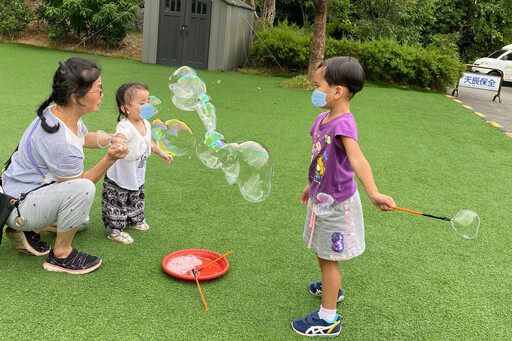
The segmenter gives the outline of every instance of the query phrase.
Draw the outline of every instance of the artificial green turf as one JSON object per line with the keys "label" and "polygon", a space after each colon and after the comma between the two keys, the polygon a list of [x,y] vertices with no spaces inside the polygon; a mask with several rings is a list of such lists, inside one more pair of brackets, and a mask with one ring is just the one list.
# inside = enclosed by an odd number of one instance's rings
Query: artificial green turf
{"label": "artificial green turf", "polygon": [[[301,241],[306,208],[300,205],[300,194],[305,184],[311,146],[308,131],[319,111],[310,103],[310,91],[279,88],[280,79],[226,72],[220,73],[198,70],[217,110],[217,130],[225,135],[225,141],[260,140],[270,151],[275,165],[271,196],[261,204],[244,201],[237,187],[226,184],[221,171],[205,168],[196,157],[177,159],[169,166],[156,156],[150,157],[146,177],[146,216],[151,230],[130,232],[136,241],[129,246],[108,241],[101,220],[100,198],[101,184],[97,185],[96,199],[91,210],[89,227],[74,238],[74,247],[102,257],[105,263],[92,274],[77,276],[43,271],[44,257],[31,257],[14,251],[6,237],[0,248],[0,340],[304,340],[292,331],[289,322],[319,308],[320,300],[307,292],[308,284],[321,278],[314,254]],[[360,145],[371,165],[380,191],[393,196],[399,206],[443,216],[453,216],[459,209],[474,209],[483,221],[478,239],[468,241],[455,236],[449,223],[401,212],[381,212],[372,206],[360,186],[365,220],[367,249],[362,256],[341,264],[345,300],[337,306],[344,317],[341,338],[348,340],[502,340],[510,338],[511,312],[511,239],[510,227],[511,179],[509,168],[512,140],[442,94],[369,83],[350,105],[358,124]],[[0,134],[2,141],[0,160],[6,160],[35,116],[35,109],[51,92],[51,78],[60,61],[69,58],[73,53],[0,42]],[[100,111],[83,116],[88,129],[112,131],[116,125],[115,90],[124,82],[137,81],[147,83],[151,93],[165,101],[160,119],[179,118],[191,126],[198,139],[205,131],[196,113],[178,111],[171,103],[166,81],[174,68],[106,57],[94,57],[101,63],[105,95]],[[232,249],[229,271],[222,277],[201,285],[210,310],[205,312],[195,284],[176,280],[161,270],[161,261],[168,253],[186,248],[202,248],[224,253]],[[104,150],[86,150],[86,168],[92,167],[104,154]],[[44,232],[43,239],[53,243],[54,235]]]}

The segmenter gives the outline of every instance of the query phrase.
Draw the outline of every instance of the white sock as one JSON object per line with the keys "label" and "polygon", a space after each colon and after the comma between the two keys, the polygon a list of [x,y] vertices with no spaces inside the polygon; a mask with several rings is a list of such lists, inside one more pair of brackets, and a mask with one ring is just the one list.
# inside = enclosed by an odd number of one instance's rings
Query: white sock
{"label": "white sock", "polygon": [[334,322],[334,321],[336,317],[336,309],[332,310],[326,309],[321,306],[319,312],[319,317],[327,321],[328,322]]}

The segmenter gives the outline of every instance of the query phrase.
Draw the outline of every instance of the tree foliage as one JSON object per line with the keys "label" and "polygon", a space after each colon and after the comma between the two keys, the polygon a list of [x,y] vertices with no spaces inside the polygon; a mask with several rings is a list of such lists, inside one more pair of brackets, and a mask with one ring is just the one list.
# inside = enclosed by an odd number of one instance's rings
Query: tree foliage
{"label": "tree foliage", "polygon": [[512,0],[437,0],[436,4],[434,20],[424,28],[424,39],[433,41],[441,36],[450,37],[454,40],[458,47],[459,53],[462,59],[470,62],[477,58],[485,56],[507,44],[512,43]]}
{"label": "tree foliage", "polygon": [[356,35],[363,41],[375,39],[394,39],[401,42],[410,44],[421,41],[421,28],[426,24],[433,20],[433,14],[435,1],[429,0],[359,0],[354,2],[357,18],[355,29]]}
{"label": "tree foliage", "polygon": [[32,14],[26,1],[24,0],[0,0],[0,33],[6,33],[11,39],[19,32],[25,28],[28,23],[32,20]]}
{"label": "tree foliage", "polygon": [[[326,31],[328,36],[338,39],[345,37],[363,41],[391,39],[403,44],[421,44],[425,47],[433,46],[458,55],[465,61],[471,62],[476,58],[487,55],[504,45],[512,43],[512,0],[329,0]],[[288,21],[311,31],[314,19],[314,0],[281,0],[276,3],[276,22]]]}
{"label": "tree foliage", "polygon": [[48,38],[53,39],[64,37],[70,34],[80,37],[92,37],[97,36],[106,43],[110,45],[114,45],[120,41],[126,36],[127,28],[135,22],[137,7],[140,1],[134,0],[43,0],[41,6],[38,11],[40,17],[48,23]]}

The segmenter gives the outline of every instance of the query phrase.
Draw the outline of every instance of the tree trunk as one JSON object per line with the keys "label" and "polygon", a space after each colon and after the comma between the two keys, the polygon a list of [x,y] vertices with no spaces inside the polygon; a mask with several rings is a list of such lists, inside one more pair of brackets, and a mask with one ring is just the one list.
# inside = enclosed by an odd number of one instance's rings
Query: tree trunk
{"label": "tree trunk", "polygon": [[272,27],[274,21],[276,9],[276,0],[265,0],[264,3],[263,12],[262,17],[267,20],[270,24]]}
{"label": "tree trunk", "polygon": [[[257,7],[255,5],[255,0],[247,0],[244,2],[250,6],[255,9]],[[257,27],[256,26],[259,20],[259,18],[257,14],[256,9],[254,12],[254,22],[253,27]]]}
{"label": "tree trunk", "polygon": [[314,17],[313,34],[311,47],[309,64],[308,69],[308,76],[312,79],[314,78],[314,74],[319,64],[323,61],[325,52],[326,30],[327,13],[328,3],[329,0],[313,0],[314,6]]}

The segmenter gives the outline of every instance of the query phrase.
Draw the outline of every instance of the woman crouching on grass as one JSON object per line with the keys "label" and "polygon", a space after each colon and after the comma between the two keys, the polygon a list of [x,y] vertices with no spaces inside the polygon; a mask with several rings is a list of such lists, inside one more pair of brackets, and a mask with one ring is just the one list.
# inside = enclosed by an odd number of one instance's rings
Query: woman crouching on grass
{"label": "woman crouching on grass", "polygon": [[[29,254],[39,256],[49,254],[42,267],[46,270],[76,274],[83,274],[93,271],[102,264],[101,258],[84,253],[72,248],[71,244],[75,234],[80,229],[85,228],[89,221],[89,213],[95,194],[95,184],[116,160],[124,158],[128,152],[126,145],[121,142],[109,148],[106,155],[91,169],[84,171],[84,157],[83,148],[98,148],[96,133],[88,131],[81,118],[84,115],[98,110],[103,96],[100,68],[93,62],[82,58],[74,57],[60,64],[53,78],[52,92],[47,100],[42,103],[37,111],[38,117],[32,122],[23,135],[17,149],[11,157],[10,163],[2,176],[3,191],[7,194],[16,198],[22,193],[29,193],[19,206],[19,213],[24,219],[19,219],[17,209],[12,211],[7,221],[6,235],[17,250]],[[56,237],[53,249],[47,243],[40,240],[39,230],[55,230]],[[50,185],[38,188],[46,182]]]}

